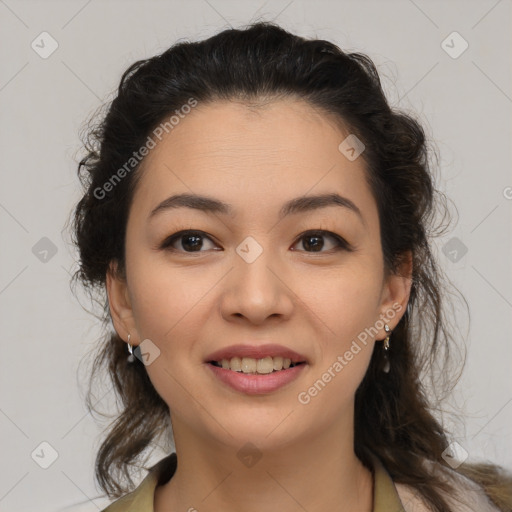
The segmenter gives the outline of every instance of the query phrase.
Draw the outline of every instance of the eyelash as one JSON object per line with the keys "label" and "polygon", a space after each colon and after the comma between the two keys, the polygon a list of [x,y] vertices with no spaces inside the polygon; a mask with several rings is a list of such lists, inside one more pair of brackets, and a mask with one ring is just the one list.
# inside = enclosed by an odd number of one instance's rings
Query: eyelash
{"label": "eyelash", "polygon": [[[343,250],[349,252],[353,252],[355,249],[344,239],[340,236],[329,231],[318,229],[320,230],[310,230],[303,233],[297,238],[293,245],[294,245],[302,239],[308,236],[315,236],[330,237],[336,242],[337,246],[333,249],[325,251],[302,251],[312,254],[319,254],[332,252],[333,250],[337,252]],[[166,238],[160,246],[160,249],[164,249],[176,253],[191,254],[199,254],[207,251],[188,251],[180,250],[170,247],[173,243],[186,235],[196,235],[207,238],[214,242],[205,232],[197,230],[182,230]]]}

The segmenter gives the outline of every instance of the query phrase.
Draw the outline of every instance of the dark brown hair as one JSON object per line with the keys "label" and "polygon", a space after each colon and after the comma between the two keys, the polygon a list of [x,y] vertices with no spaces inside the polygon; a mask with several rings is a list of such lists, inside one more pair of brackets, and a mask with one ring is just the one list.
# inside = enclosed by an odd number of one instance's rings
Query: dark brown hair
{"label": "dark brown hair", "polygon": [[[104,186],[147,140],[157,126],[192,98],[203,104],[219,100],[255,101],[297,96],[338,121],[365,144],[364,158],[368,181],[377,204],[380,218],[382,248],[386,272],[398,272],[401,259],[409,250],[413,257],[413,281],[407,309],[391,336],[390,373],[382,373],[383,345],[376,343],[367,372],[355,395],[355,453],[370,468],[370,453],[378,456],[395,481],[415,487],[436,512],[450,510],[440,490],[452,493],[450,485],[428,471],[421,463],[425,458],[447,467],[442,455],[449,444],[446,431],[434,415],[443,391],[453,389],[447,377],[450,352],[456,345],[446,320],[444,301],[449,281],[442,273],[431,251],[429,239],[441,233],[448,214],[445,197],[435,189],[430,156],[436,156],[420,123],[410,114],[389,107],[375,66],[369,57],[360,53],[346,53],[329,41],[309,40],[289,33],[273,23],[256,23],[244,29],[229,29],[201,42],[179,42],[159,55],[135,62],[124,72],[117,93],[98,123],[88,130],[85,145],[87,152],[77,170],[85,191],[73,216],[73,241],[79,250],[80,266],[74,277],[99,301],[105,336],[94,360],[87,403],[90,411],[96,411],[91,387],[105,366],[122,406],[98,452],[95,477],[110,497],[118,497],[134,488],[129,471],[155,439],[170,432],[169,409],[152,385],[140,360],[128,365],[126,343],[109,327],[110,313],[104,286],[110,262],[117,261],[119,276],[125,277],[125,232],[128,212],[141,170],[138,164],[109,190]],[[511,506],[511,478],[500,466],[464,463],[456,470],[482,484],[490,498],[505,511]],[[426,379],[429,375],[431,389],[427,392]]]}

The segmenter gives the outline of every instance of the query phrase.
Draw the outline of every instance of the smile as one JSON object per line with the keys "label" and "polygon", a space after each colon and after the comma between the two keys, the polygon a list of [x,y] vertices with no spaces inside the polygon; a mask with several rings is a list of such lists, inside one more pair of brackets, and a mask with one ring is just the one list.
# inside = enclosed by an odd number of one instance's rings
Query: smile
{"label": "smile", "polygon": [[[298,363],[286,363],[289,367],[285,368],[285,361],[281,363],[281,369],[273,369],[268,371],[270,368],[268,360],[263,363],[267,372],[262,374],[256,371],[260,360],[248,358],[244,358],[240,361],[241,369],[226,368],[215,361],[210,361],[206,365],[210,370],[217,381],[233,390],[250,395],[266,394],[279,390],[299,377],[299,375],[309,366],[306,362]],[[224,360],[224,366],[231,365],[232,360]],[[237,361],[235,361],[234,368],[237,368]],[[277,366],[279,366],[279,361],[275,361]],[[275,359],[270,357],[265,359]]]}
{"label": "smile", "polygon": [[293,363],[290,358],[284,358],[279,356],[273,357],[268,356],[268,357],[258,359],[249,357],[233,357],[230,359],[223,359],[220,361],[210,361],[209,363],[217,367],[237,372],[241,372],[245,374],[268,374],[289,369],[305,362],[301,362]]}

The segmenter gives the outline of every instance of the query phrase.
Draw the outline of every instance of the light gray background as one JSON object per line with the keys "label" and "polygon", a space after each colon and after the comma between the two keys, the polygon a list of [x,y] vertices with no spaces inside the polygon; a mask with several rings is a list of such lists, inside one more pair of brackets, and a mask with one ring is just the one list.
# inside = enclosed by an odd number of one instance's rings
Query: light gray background
{"label": "light gray background", "polygon": [[[135,60],[158,54],[179,38],[201,39],[229,26],[239,26],[258,19],[273,19],[296,33],[333,40],[345,50],[365,52],[376,61],[392,105],[417,112],[429,134],[434,137],[441,155],[441,188],[453,199],[460,214],[459,223],[436,244],[442,266],[471,304],[471,324],[464,315],[452,319],[467,338],[468,354],[467,366],[451,403],[461,407],[466,426],[457,423],[454,439],[469,452],[470,459],[488,459],[512,469],[512,385],[511,374],[512,348],[511,229],[512,188],[511,163],[511,0],[453,1],[400,0],[392,1],[229,1],[225,0],[159,1],[0,1],[1,38],[0,101],[2,115],[0,129],[1,161],[0,218],[2,241],[0,268],[1,355],[0,392],[0,512],[49,511],[84,503],[72,510],[96,511],[107,504],[93,484],[93,462],[102,426],[87,414],[77,379],[79,361],[95,343],[99,332],[95,318],[84,312],[68,288],[70,275],[76,268],[76,256],[62,227],[79,196],[76,168],[80,124],[116,89],[122,72]],[[455,30],[470,44],[467,50],[456,59],[447,54],[441,43]],[[30,456],[46,440],[59,455],[49,469],[42,469]],[[45,30],[58,42],[58,49],[45,60],[30,45]],[[455,263],[443,253],[443,246],[456,236],[467,248],[467,253]],[[44,236],[54,243],[58,252],[43,263],[32,250]],[[108,406],[109,395],[98,397]],[[164,454],[155,452],[154,462]]]}

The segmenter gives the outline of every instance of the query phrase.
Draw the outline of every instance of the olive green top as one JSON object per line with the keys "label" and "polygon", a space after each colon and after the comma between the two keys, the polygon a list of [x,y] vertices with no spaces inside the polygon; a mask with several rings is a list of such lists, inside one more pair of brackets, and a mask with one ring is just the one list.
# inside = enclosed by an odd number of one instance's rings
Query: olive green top
{"label": "olive green top", "polygon": [[[149,472],[143,480],[135,490],[123,496],[111,504],[101,512],[154,512],[154,500],[155,488],[159,485],[167,483],[174,474],[177,466],[177,458],[176,453],[172,453],[161,460],[149,469]],[[394,484],[390,476],[378,458],[374,456],[373,459],[374,480],[373,497],[373,512],[405,512],[405,511]]]}

